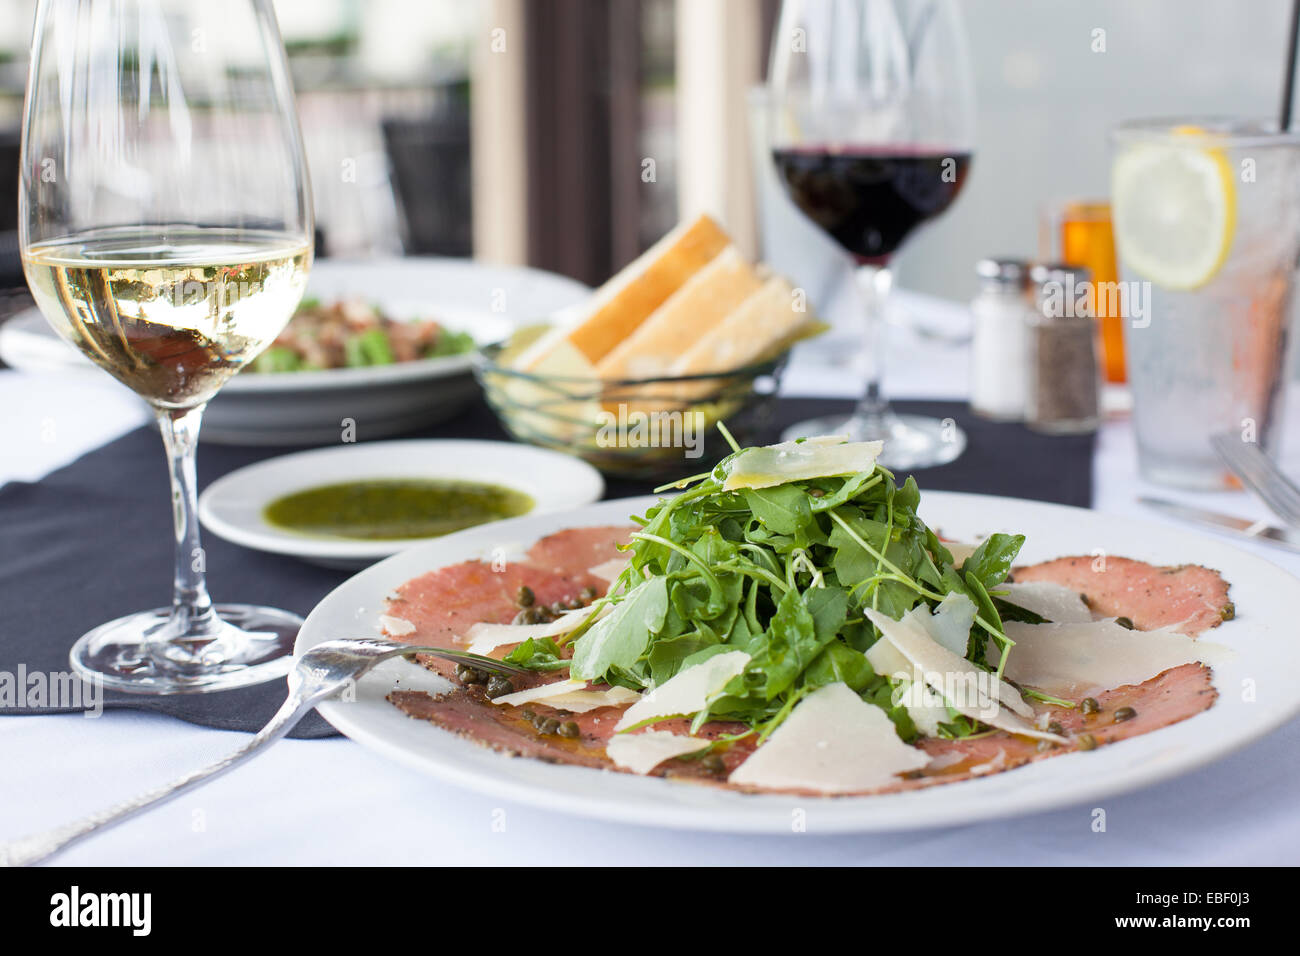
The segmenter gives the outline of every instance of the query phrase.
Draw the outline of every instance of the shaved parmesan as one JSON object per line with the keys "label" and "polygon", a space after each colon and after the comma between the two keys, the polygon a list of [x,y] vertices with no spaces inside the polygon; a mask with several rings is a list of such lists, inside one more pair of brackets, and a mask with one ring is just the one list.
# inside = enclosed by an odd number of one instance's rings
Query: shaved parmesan
{"label": "shaved parmesan", "polygon": [[864,653],[874,672],[881,676],[898,679],[911,679],[915,669],[911,662],[889,641],[881,638]]}
{"label": "shaved parmesan", "polygon": [[625,687],[613,687],[600,691],[589,689],[585,681],[566,679],[490,699],[497,705],[517,706],[527,703],[543,703],[552,707],[581,713],[601,707],[612,706],[624,706],[638,701],[642,695]]}
{"label": "shaved parmesan", "polygon": [[1006,591],[1005,600],[1055,623],[1087,623],[1093,620],[1090,610],[1080,594],[1058,583],[1043,581],[1031,581],[1020,583],[1008,582],[998,586],[997,591]]}
{"label": "shaved parmesan", "polygon": [[650,731],[634,734],[616,734],[606,745],[607,756],[617,765],[639,774],[646,774],[666,760],[701,750],[709,745],[709,741],[662,731]]}
{"label": "shaved parmesan", "polygon": [[864,611],[886,639],[905,656],[925,683],[942,695],[949,705],[963,715],[1011,733],[1065,743],[1065,738],[1039,730],[1024,720],[1035,716],[1032,707],[1025,703],[1015,688],[935,642],[921,622],[921,616],[929,614],[928,609],[921,606],[908,612],[900,622],[869,608]]}
{"label": "shaved parmesan", "polygon": [[923,673],[926,683],[938,690],[961,712],[963,703],[974,705],[985,703],[1000,704],[1025,717],[1033,717],[1033,709],[1025,703],[1017,690],[994,675],[977,667],[964,657],[937,643],[930,632],[930,627],[936,627],[926,606],[918,604],[898,622],[873,609],[866,609],[867,616],[880,629],[883,636],[908,659],[911,664]]}
{"label": "shaved parmesan", "polygon": [[623,558],[612,558],[588,569],[588,574],[610,583],[616,581],[630,563],[629,559]]}
{"label": "shaved parmesan", "polygon": [[869,472],[874,469],[876,460],[883,448],[883,442],[847,442],[843,436],[825,436],[799,441],[790,441],[768,446],[749,448],[739,453],[729,464],[722,490],[767,488],[792,481]]}
{"label": "shaved parmesan", "polygon": [[1017,643],[1008,658],[1006,675],[1019,683],[1059,696],[1084,696],[1094,691],[1139,684],[1170,668],[1191,662],[1218,663],[1233,653],[1221,645],[1198,641],[1169,628],[1147,631],[1125,629],[1110,619],[1085,623],[1028,624],[1008,621],[1007,634]]}
{"label": "shaved parmesan", "polygon": [[918,675],[916,680],[904,679],[900,684],[895,697],[896,703],[903,705],[919,733],[929,737],[940,737],[939,723],[951,722],[946,700],[939,694],[928,687]]}
{"label": "shaved parmesan", "polygon": [[408,620],[388,615],[379,615],[379,621],[382,631],[392,637],[402,637],[415,633],[416,629],[415,625]]}
{"label": "shaved parmesan", "polygon": [[751,657],[743,651],[732,651],[715,655],[700,663],[684,669],[662,684],[643,695],[639,701],[628,709],[615,727],[616,731],[632,727],[649,720],[692,715],[704,709],[712,697],[720,691],[734,677],[743,671]]}
{"label": "shaved parmesan", "polygon": [[957,592],[950,592],[939,604],[932,615],[918,615],[919,620],[933,639],[942,646],[961,657],[965,657],[971,629],[978,611],[975,604],[967,595]]}
{"label": "shaved parmesan", "polygon": [[[565,612],[549,622],[529,625],[477,623],[470,627],[463,639],[468,645],[468,651],[477,654],[486,654],[501,646],[520,643],[528,639],[560,636],[576,630],[592,612],[588,607]],[[607,612],[608,606],[604,605],[595,613],[600,616]]]}
{"label": "shaved parmesan", "polygon": [[801,701],[767,741],[729,776],[729,783],[769,788],[814,790],[825,793],[850,793],[874,789],[896,782],[896,774],[923,768],[930,759],[924,752],[901,741],[892,722],[882,709],[865,702],[843,682],[825,685]]}
{"label": "shaved parmesan", "polygon": [[890,641],[882,638],[866,651],[865,655],[874,672],[898,682],[895,694],[895,702],[904,706],[919,732],[926,736],[935,737],[939,735],[938,723],[951,720],[945,699],[926,685],[922,674]]}

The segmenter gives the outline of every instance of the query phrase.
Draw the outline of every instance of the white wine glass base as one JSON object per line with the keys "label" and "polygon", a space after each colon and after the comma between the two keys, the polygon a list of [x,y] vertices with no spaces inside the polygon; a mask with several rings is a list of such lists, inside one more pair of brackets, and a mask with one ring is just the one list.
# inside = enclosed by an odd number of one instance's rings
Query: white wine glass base
{"label": "white wine glass base", "polygon": [[81,677],[113,690],[149,695],[205,693],[255,685],[285,676],[292,666],[292,648],[303,619],[293,613],[269,607],[239,604],[223,604],[213,607],[218,619],[201,636],[178,637],[171,607],[127,615],[95,628],[77,641],[70,653],[71,666]]}
{"label": "white wine glass base", "polygon": [[852,441],[884,440],[884,450],[879,460],[882,465],[893,470],[906,470],[939,466],[951,462],[961,455],[967,444],[966,434],[952,420],[940,420],[916,415],[896,414],[888,409],[877,415],[854,414],[817,418],[798,423],[786,429],[781,436],[783,440],[820,435],[846,435]]}

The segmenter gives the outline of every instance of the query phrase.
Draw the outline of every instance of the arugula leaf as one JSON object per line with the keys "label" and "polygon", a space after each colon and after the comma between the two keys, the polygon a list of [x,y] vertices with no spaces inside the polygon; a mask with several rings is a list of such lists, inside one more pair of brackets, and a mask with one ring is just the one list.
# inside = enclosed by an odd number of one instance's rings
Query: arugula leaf
{"label": "arugula leaf", "polygon": [[[832,565],[841,584],[853,589],[882,570],[878,559],[867,551],[840,525],[836,524],[829,533],[828,544],[834,551]],[[859,515],[855,518],[849,508],[839,513],[856,535],[879,552],[884,552],[889,531],[886,524]]]}
{"label": "arugula leaf", "polygon": [[701,651],[716,648],[721,652],[729,649],[723,645],[720,638],[701,629],[664,640],[656,640],[647,655],[651,680],[656,685],[662,684],[687,666],[686,662]]}
{"label": "arugula leaf", "polygon": [[603,679],[611,667],[630,669],[641,657],[654,634],[662,631],[669,605],[666,577],[654,577],[644,581],[628,592],[607,616],[596,622],[574,645],[571,674],[574,678],[592,681]]}
{"label": "arugula leaf", "polygon": [[529,638],[520,644],[504,658],[505,662],[533,670],[545,671],[562,669],[570,665],[570,661],[562,658],[559,646],[549,636],[540,638]]}
{"label": "arugula leaf", "polygon": [[1009,535],[1001,533],[996,533],[989,536],[966,560],[960,569],[964,577],[973,576],[980,581],[986,591],[991,590],[1004,581],[1025,539],[1024,535]]}
{"label": "arugula leaf", "polygon": [[833,641],[826,646],[803,673],[804,683],[814,689],[834,682],[843,682],[856,692],[860,693],[880,679],[872,669],[864,654],[838,641]]}
{"label": "arugula leaf", "polygon": [[[998,612],[982,582],[970,571],[964,575],[968,594],[972,597],[981,616],[994,627],[1001,630],[1002,624]],[[987,663],[987,633],[978,628],[972,628],[972,638],[973,648],[968,649],[968,656],[976,663]]]}
{"label": "arugula leaf", "polygon": [[919,735],[914,722],[904,705],[894,703],[892,689],[888,681],[881,680],[879,685],[873,685],[863,696],[864,700],[881,708],[893,722],[900,738],[909,743]]}
{"label": "arugula leaf", "polygon": [[996,595],[991,595],[994,606],[998,612],[999,617],[1003,622],[1010,621],[1015,621],[1033,624],[1048,623],[1048,619],[1028,609],[1024,608]]}
{"label": "arugula leaf", "polygon": [[765,646],[751,659],[745,675],[760,674],[763,680],[758,681],[748,678],[747,689],[760,692],[769,703],[793,685],[796,679],[835,636],[846,617],[848,601],[846,592],[838,588],[817,588],[801,593],[791,589],[780,600],[770,625]]}
{"label": "arugula leaf", "polygon": [[879,474],[863,472],[845,479],[837,490],[813,499],[810,503],[810,510],[814,513],[833,509],[851,500],[859,494],[869,482],[874,485],[881,480]]}

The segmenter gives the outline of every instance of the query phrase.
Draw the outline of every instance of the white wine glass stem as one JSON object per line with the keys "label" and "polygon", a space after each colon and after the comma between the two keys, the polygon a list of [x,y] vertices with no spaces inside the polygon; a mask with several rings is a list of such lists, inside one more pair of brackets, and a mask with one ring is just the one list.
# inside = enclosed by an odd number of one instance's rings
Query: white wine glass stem
{"label": "white wine glass stem", "polygon": [[169,464],[175,543],[174,585],[170,633],[184,638],[199,637],[214,633],[217,629],[217,620],[205,582],[206,558],[201,545],[197,501],[196,450],[204,405],[178,410],[158,409],[157,416]]}

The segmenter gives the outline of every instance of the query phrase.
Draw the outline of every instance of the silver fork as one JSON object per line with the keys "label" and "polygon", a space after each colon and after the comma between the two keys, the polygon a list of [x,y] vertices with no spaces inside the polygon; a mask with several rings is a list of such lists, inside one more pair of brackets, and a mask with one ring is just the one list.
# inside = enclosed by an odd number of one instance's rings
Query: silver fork
{"label": "silver fork", "polygon": [[376,638],[323,641],[299,657],[288,677],[289,696],[274,716],[247,744],[222,759],[174,781],[65,826],[0,845],[0,866],[23,866],[38,863],[83,840],[164,803],[234,768],[280,739],[318,704],[343,690],[381,662],[397,656],[409,657],[418,653],[464,664],[489,673],[514,676],[532,673],[488,657],[436,647],[417,646]]}
{"label": "silver fork", "polygon": [[1300,527],[1300,488],[1284,475],[1278,467],[1255,442],[1246,442],[1234,433],[1221,433],[1211,437],[1213,447],[1231,471],[1287,524],[1294,527]]}

